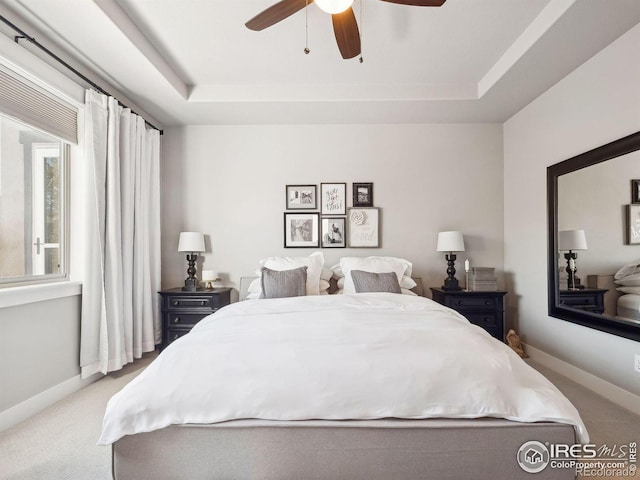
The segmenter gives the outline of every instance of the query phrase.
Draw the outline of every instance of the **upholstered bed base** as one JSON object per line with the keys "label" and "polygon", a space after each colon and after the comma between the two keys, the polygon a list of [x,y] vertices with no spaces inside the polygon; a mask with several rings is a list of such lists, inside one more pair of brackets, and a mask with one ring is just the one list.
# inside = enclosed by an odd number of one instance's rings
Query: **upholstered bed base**
{"label": "upholstered bed base", "polygon": [[[533,475],[524,472],[517,463],[516,456],[520,445],[531,440],[555,443],[575,443],[573,426],[554,423],[521,423],[498,419],[454,420],[449,419],[407,420],[384,419],[367,421],[305,421],[295,422],[252,420],[239,420],[210,425],[172,426],[158,431],[126,436],[113,445],[113,472],[115,480],[212,479],[336,480],[471,479],[531,479]],[[536,480],[575,479],[574,471],[548,468],[534,476]]]}

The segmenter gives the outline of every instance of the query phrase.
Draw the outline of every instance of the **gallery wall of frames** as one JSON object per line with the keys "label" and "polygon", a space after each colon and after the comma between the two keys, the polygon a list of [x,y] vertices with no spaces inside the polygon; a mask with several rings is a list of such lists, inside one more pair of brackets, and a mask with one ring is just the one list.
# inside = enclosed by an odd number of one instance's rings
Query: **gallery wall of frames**
{"label": "gallery wall of frames", "polygon": [[[380,247],[380,209],[374,206],[373,183],[361,182],[351,184],[351,195],[348,197],[348,184],[343,182],[326,183],[312,184],[286,185],[286,210],[284,214],[284,248],[376,248]],[[347,205],[351,197],[351,206]]]}

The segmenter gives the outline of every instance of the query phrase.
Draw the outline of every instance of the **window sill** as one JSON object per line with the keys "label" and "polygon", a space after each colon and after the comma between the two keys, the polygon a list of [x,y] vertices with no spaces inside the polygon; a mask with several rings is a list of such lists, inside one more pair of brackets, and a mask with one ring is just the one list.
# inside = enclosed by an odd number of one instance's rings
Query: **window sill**
{"label": "window sill", "polygon": [[15,287],[11,287],[0,289],[0,308],[4,308],[67,297],[79,295],[82,293],[82,283],[77,281],[65,281],[61,282]]}

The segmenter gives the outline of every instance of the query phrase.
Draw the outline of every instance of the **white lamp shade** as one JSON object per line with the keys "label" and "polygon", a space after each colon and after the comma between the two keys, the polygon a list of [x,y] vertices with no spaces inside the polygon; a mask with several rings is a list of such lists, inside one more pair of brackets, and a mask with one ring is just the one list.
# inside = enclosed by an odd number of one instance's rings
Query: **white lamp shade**
{"label": "white lamp shade", "polygon": [[559,239],[558,246],[559,251],[580,250],[587,250],[587,243],[585,234],[584,230],[568,230],[566,231],[560,231],[558,239]]}
{"label": "white lamp shade", "polygon": [[354,0],[315,0],[316,5],[322,10],[327,13],[332,14],[337,14],[343,12],[349,8],[353,4]]}
{"label": "white lamp shade", "polygon": [[197,232],[181,232],[179,239],[178,252],[205,252],[204,234]]}
{"label": "white lamp shade", "polygon": [[439,232],[438,234],[437,251],[442,252],[458,252],[465,251],[464,241],[462,233],[458,231],[447,231],[443,232]]}
{"label": "white lamp shade", "polygon": [[218,278],[216,273],[212,270],[203,270],[202,273],[202,281],[207,282],[214,281]]}

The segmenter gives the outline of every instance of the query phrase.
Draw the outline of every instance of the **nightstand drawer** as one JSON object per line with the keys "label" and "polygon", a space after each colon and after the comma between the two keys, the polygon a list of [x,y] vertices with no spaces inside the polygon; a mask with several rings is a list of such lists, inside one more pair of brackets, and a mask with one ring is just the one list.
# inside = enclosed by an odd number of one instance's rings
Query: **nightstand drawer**
{"label": "nightstand drawer", "polygon": [[231,288],[218,288],[210,290],[184,291],[179,287],[158,292],[161,298],[162,312],[163,341],[162,348],[166,348],[173,341],[189,332],[200,320],[231,303],[230,294]]}
{"label": "nightstand drawer", "polygon": [[561,296],[560,304],[568,306],[579,307],[595,306],[598,302],[598,298],[594,295],[586,295],[574,296]]}
{"label": "nightstand drawer", "polygon": [[191,331],[190,329],[171,329],[167,331],[167,345],[172,342],[185,335]]}
{"label": "nightstand drawer", "polygon": [[491,335],[500,341],[504,341],[504,301],[505,291],[490,291],[485,292],[471,291],[449,291],[438,288],[431,288],[432,296],[433,300],[456,311],[468,319],[470,323],[478,326],[484,329]]}
{"label": "nightstand drawer", "polygon": [[[491,312],[487,313],[462,313],[470,322],[474,324],[482,327],[486,329],[495,328],[501,326],[502,320],[495,313]],[[500,312],[501,317],[502,312]]]}
{"label": "nightstand drawer", "polygon": [[197,296],[193,295],[189,296],[172,295],[166,297],[166,305],[168,309],[180,309],[203,308],[214,308],[218,306],[217,304],[218,296]]}
{"label": "nightstand drawer", "polygon": [[167,328],[182,326],[192,326],[199,322],[202,319],[211,313],[191,313],[171,312],[166,315],[167,321]]}
{"label": "nightstand drawer", "polygon": [[499,304],[502,305],[502,298],[493,297],[477,296],[473,296],[452,296],[447,298],[447,305],[455,309],[474,308],[474,309],[481,308],[486,308],[491,309],[498,308]]}

